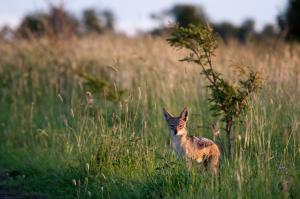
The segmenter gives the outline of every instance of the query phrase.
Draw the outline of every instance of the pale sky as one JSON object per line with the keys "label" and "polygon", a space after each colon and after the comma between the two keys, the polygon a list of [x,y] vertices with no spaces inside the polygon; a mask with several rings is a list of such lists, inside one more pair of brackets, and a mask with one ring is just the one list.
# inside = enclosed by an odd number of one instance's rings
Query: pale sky
{"label": "pale sky", "polygon": [[46,10],[47,6],[49,2],[56,3],[64,2],[65,7],[74,14],[79,15],[80,11],[86,8],[105,9],[111,9],[116,16],[117,30],[132,34],[137,30],[147,30],[156,26],[157,22],[151,19],[150,16],[153,13],[157,13],[171,7],[177,3],[190,3],[203,6],[210,19],[214,22],[229,21],[237,25],[246,19],[251,18],[255,20],[257,28],[260,29],[267,23],[276,23],[276,17],[285,7],[287,0],[0,0],[0,26],[8,24],[14,27],[18,24],[24,14],[37,10]]}

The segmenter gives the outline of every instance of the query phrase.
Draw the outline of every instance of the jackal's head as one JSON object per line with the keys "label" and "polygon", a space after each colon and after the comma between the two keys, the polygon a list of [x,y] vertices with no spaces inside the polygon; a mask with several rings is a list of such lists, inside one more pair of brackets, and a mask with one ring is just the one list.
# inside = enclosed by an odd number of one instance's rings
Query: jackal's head
{"label": "jackal's head", "polygon": [[164,116],[167,122],[169,129],[170,133],[173,135],[182,135],[187,134],[187,133],[186,129],[185,129],[188,118],[188,111],[185,107],[178,117],[174,117],[168,112],[164,109],[163,108],[164,114]]}

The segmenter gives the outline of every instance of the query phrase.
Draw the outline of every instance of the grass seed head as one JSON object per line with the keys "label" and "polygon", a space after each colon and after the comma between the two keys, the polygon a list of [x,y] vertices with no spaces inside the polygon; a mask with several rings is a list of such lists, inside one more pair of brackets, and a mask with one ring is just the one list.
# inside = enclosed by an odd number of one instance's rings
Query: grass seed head
{"label": "grass seed head", "polygon": [[87,91],[86,94],[86,102],[88,107],[91,108],[92,108],[94,104],[94,100],[93,96],[91,92]]}

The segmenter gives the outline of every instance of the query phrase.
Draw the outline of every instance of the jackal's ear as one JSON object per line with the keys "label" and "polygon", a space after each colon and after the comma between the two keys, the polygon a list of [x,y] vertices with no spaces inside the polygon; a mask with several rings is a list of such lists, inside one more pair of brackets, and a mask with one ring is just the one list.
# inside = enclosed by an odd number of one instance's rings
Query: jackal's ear
{"label": "jackal's ear", "polygon": [[181,113],[180,115],[180,119],[184,120],[182,121],[187,121],[188,119],[188,111],[186,106]]}
{"label": "jackal's ear", "polygon": [[164,116],[167,121],[171,118],[173,117],[168,111],[167,112],[165,108],[163,108],[163,110]]}

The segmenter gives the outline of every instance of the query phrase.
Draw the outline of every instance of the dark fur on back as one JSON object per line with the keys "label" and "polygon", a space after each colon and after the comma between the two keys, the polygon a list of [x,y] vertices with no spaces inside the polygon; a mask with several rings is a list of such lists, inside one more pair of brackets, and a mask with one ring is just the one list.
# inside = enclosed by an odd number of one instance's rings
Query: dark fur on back
{"label": "dark fur on back", "polygon": [[189,136],[191,140],[195,145],[196,143],[196,145],[198,149],[202,149],[209,146],[214,145],[214,142],[206,138],[201,137]]}

